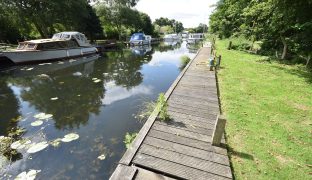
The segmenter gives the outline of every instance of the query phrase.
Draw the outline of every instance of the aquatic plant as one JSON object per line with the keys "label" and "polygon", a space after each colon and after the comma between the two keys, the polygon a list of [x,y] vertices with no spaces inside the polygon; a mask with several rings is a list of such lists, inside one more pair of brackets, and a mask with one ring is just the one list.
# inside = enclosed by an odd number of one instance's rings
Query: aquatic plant
{"label": "aquatic plant", "polygon": [[143,103],[142,108],[140,108],[140,109],[136,116],[135,116],[138,120],[142,122],[146,120],[147,120],[147,119],[153,112],[157,105],[157,103],[152,101],[148,102]]}
{"label": "aquatic plant", "polygon": [[137,133],[129,133],[127,132],[125,136],[125,138],[123,142],[124,142],[127,149],[129,148],[132,142],[133,142],[137,135]]}
{"label": "aquatic plant", "polygon": [[184,55],[180,57],[180,70],[183,70],[187,65],[190,61],[191,60],[188,56]]}
{"label": "aquatic plant", "polygon": [[161,121],[163,121],[170,120],[170,119],[167,108],[168,108],[168,104],[165,98],[165,97],[164,93],[160,93],[157,101],[157,107],[159,111],[159,115],[158,116]]}

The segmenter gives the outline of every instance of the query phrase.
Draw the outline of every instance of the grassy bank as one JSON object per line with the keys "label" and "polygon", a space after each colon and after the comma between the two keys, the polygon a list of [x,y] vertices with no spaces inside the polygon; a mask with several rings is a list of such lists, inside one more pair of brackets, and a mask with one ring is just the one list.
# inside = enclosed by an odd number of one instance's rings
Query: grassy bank
{"label": "grassy bank", "polygon": [[218,54],[222,54],[222,68],[219,73],[219,78],[221,94],[221,100],[223,111],[228,119],[226,130],[227,132],[227,139],[231,153],[231,159],[233,166],[236,179],[311,179],[312,167],[312,142],[311,138],[312,116],[312,73],[308,71],[301,65],[286,65],[277,61],[271,60],[267,57],[249,54],[244,52],[226,49],[228,42],[227,40],[218,40],[216,45]]}

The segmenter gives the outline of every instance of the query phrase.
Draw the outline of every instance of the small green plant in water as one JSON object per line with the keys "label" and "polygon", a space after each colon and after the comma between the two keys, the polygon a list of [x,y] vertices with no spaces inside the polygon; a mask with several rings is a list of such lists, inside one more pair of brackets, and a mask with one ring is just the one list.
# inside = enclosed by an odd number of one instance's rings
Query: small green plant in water
{"label": "small green plant in water", "polygon": [[145,102],[140,110],[135,117],[141,122],[144,122],[153,112],[157,105],[156,102],[150,101],[152,102]]}
{"label": "small green plant in water", "polygon": [[180,57],[180,61],[181,59],[180,64],[180,69],[183,70],[187,65],[190,61],[191,60],[188,56],[184,55]]}
{"label": "small green plant in water", "polygon": [[160,94],[157,101],[157,108],[160,108],[158,109],[159,111],[159,116],[158,116],[161,121],[165,121],[170,119],[169,116],[167,109],[168,108],[168,104],[165,99],[165,95],[162,93],[160,93]]}
{"label": "small green plant in water", "polygon": [[127,132],[125,136],[125,138],[123,142],[124,142],[127,149],[129,149],[130,146],[132,142],[133,142],[137,135],[137,133],[129,133]]}

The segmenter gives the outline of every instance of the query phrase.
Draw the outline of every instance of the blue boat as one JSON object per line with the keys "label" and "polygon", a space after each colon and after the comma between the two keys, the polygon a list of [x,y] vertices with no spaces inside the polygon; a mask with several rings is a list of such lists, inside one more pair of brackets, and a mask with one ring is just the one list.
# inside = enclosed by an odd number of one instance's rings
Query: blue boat
{"label": "blue boat", "polygon": [[135,33],[131,36],[130,43],[129,41],[130,45],[134,46],[137,45],[147,45],[151,44],[151,36],[147,35],[146,35],[143,33]]}

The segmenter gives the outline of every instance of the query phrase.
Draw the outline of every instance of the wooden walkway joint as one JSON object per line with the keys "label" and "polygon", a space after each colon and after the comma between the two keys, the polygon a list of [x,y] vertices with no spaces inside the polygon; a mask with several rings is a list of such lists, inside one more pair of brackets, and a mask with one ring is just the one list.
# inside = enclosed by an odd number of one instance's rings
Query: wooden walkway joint
{"label": "wooden walkway joint", "polygon": [[216,75],[214,71],[209,71],[208,61],[211,50],[210,45],[202,47],[196,56],[181,73],[166,93],[165,96],[168,103],[168,110],[171,120],[167,122],[162,122],[157,120],[157,116],[159,112],[155,109],[142,128],[128,150],[125,153],[111,177],[110,180],[121,180],[125,179],[134,180],[153,179],[157,180],[186,179],[232,179],[232,174],[226,148],[218,145],[225,143],[223,134],[225,123],[224,118],[218,116],[220,112]]}

